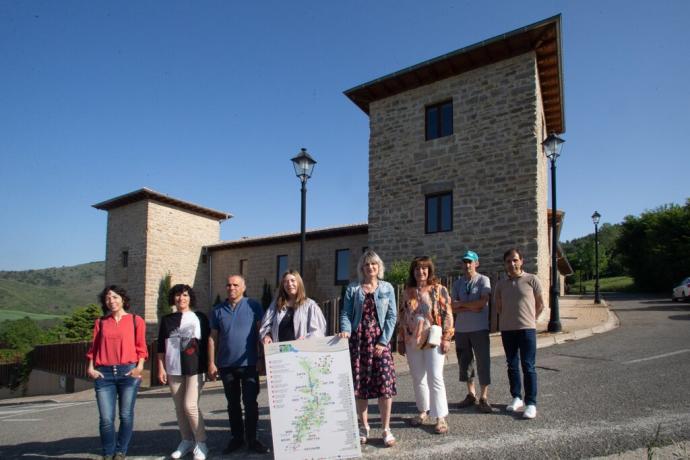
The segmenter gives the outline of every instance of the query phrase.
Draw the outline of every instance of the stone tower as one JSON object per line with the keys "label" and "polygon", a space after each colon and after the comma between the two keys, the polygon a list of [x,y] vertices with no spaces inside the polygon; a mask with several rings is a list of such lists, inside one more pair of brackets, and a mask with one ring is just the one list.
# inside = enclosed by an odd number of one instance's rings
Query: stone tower
{"label": "stone tower", "polygon": [[197,309],[208,310],[212,301],[209,288],[210,272],[204,246],[218,243],[220,238],[220,222],[230,218],[230,214],[206,208],[167,196],[145,188],[93,205],[96,209],[108,211],[106,250],[106,285],[115,284],[124,286],[131,298],[131,303],[137,314],[143,316],[147,322],[157,322],[158,290],[161,281],[169,272],[172,284],[182,283],[192,285],[197,295]]}

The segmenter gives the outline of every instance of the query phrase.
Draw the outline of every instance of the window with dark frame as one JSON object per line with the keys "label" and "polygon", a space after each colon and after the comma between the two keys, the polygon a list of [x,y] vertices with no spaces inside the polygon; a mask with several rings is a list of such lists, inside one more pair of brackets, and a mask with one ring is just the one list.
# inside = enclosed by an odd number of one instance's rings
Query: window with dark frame
{"label": "window with dark frame", "polygon": [[241,259],[239,265],[239,269],[240,275],[245,276],[246,276],[247,272],[248,259]]}
{"label": "window with dark frame", "polygon": [[451,100],[434,105],[426,106],[425,111],[425,136],[426,140],[430,140],[451,135],[453,132],[453,104]]}
{"label": "window with dark frame", "polygon": [[122,267],[128,267],[128,260],[129,252],[127,251],[122,251]]}
{"label": "window with dark frame", "polygon": [[286,255],[278,255],[277,258],[276,284],[277,287],[280,283],[280,279],[284,272],[287,271],[288,267],[288,256]]}
{"label": "window with dark frame", "polygon": [[442,193],[432,194],[425,196],[425,233],[430,233],[447,232],[452,231],[452,192],[444,192]]}
{"label": "window with dark frame", "polygon": [[335,285],[347,285],[349,282],[349,269],[350,249],[341,249],[335,251]]}

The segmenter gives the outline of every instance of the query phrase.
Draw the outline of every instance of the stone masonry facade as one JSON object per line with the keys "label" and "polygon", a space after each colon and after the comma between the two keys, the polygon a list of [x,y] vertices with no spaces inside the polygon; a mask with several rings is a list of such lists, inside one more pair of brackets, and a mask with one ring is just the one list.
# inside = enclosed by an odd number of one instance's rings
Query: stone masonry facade
{"label": "stone masonry facade", "polygon": [[[218,296],[223,300],[226,296],[225,286],[228,274],[240,274],[240,260],[246,260],[244,275],[247,285],[247,296],[260,300],[263,290],[264,280],[268,282],[274,294],[277,287],[277,256],[287,254],[287,267],[299,270],[299,241],[294,237],[295,241],[272,243],[258,243],[254,245],[249,242],[230,243],[217,249],[212,246],[209,249],[212,278],[212,298]],[[356,266],[363,249],[368,244],[366,231],[350,235],[307,240],[305,248],[305,264],[303,278],[308,296],[317,301],[321,301],[339,296],[341,292],[341,285],[335,284],[336,250],[349,249],[349,279],[357,279]]]}
{"label": "stone masonry facade", "polygon": [[[153,322],[157,319],[158,290],[161,280],[170,272],[172,284],[182,283],[193,285],[202,306],[209,302],[202,302],[209,297],[208,265],[203,263],[202,250],[206,244],[219,241],[220,229],[218,220],[164,203],[144,199],[109,210],[106,258],[106,285],[115,284],[124,286],[127,290],[136,313]],[[127,267],[123,266],[123,252],[128,254]]]}
{"label": "stone masonry facade", "polygon": [[[460,274],[460,255],[470,248],[480,255],[480,271],[495,279],[504,276],[502,253],[510,247],[520,247],[525,259],[525,270],[538,275],[546,292],[550,283],[550,226],[548,221],[549,171],[542,143],[548,134],[565,132],[560,42],[560,16],[556,16],[382,77],[344,92],[370,118],[368,223],[307,232],[303,278],[309,296],[318,301],[340,296],[343,284],[336,281],[336,250],[349,249],[349,280],[357,279],[356,264],[365,246],[377,251],[387,266],[396,261],[409,262],[414,256],[432,255],[442,277]],[[93,206],[109,212],[106,252],[106,283],[126,286],[138,313],[155,322],[160,280],[169,272],[173,283],[191,283],[198,295],[199,308],[208,310],[216,298],[225,299],[226,276],[244,271],[249,297],[262,298],[264,279],[275,293],[279,256],[287,256],[287,268],[299,267],[299,234],[294,234],[220,242],[220,222],[232,216],[144,188]],[[452,230],[426,234],[426,197],[443,193],[452,196]],[[452,100],[452,134],[426,140],[426,107],[444,104]]]}
{"label": "stone masonry facade", "polygon": [[[546,161],[541,144],[544,134],[535,53],[529,52],[373,102],[370,106],[369,205],[369,245],[380,254],[386,263],[422,255],[433,256],[440,274],[459,273],[459,258],[465,250],[472,249],[480,255],[481,271],[488,274],[502,273],[502,254],[508,247],[517,246],[524,251],[526,271],[536,272],[548,287],[548,243],[546,209]],[[425,195],[452,191],[452,231],[425,234]],[[453,101],[453,135],[425,141],[425,107],[448,100]]]}

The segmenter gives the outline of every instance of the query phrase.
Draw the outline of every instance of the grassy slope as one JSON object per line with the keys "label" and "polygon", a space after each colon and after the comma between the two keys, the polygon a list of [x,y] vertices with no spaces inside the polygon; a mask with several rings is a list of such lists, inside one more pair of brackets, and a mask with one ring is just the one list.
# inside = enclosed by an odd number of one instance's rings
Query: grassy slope
{"label": "grassy slope", "polygon": [[10,310],[0,309],[0,322],[7,320],[14,320],[21,319],[25,317],[38,321],[60,318],[64,318],[64,315],[54,315],[48,314],[32,313],[24,311]]}
{"label": "grassy slope", "polygon": [[82,306],[97,302],[96,296],[103,286],[104,282],[104,262],[93,262],[76,266],[22,271],[0,271],[0,310],[7,311],[0,319],[10,319],[4,317],[9,314],[7,310],[50,315],[62,315],[71,312],[75,307]]}
{"label": "grassy slope", "polygon": [[[617,277],[600,278],[600,290],[608,292],[634,292],[635,288],[632,277],[622,276]],[[582,283],[587,292],[594,292],[595,280],[589,280]]]}

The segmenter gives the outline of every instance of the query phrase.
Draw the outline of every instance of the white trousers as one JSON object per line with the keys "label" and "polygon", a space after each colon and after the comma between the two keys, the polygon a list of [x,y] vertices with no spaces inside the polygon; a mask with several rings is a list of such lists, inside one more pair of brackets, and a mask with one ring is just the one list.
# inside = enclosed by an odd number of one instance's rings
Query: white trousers
{"label": "white trousers", "polygon": [[421,412],[429,411],[431,417],[446,417],[449,413],[445,386],[443,376],[443,369],[445,361],[445,355],[440,352],[440,346],[428,349],[420,350],[415,347],[407,347],[406,353],[411,375],[413,380],[413,386],[415,394],[417,409]]}

